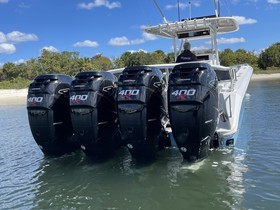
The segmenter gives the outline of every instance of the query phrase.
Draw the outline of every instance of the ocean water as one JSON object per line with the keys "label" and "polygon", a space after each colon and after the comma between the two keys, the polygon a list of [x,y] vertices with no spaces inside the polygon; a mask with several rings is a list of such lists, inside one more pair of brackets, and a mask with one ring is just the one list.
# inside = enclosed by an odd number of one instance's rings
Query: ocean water
{"label": "ocean water", "polygon": [[245,99],[245,110],[238,140],[235,147],[221,150],[214,150],[208,158],[198,163],[190,164],[183,161],[179,151],[175,147],[159,152],[156,162],[144,165],[140,165],[131,159],[129,152],[124,148],[117,151],[113,158],[99,162],[94,161],[87,157],[80,151],[59,157],[45,157],[33,139],[29,128],[27,114],[25,105],[9,106],[0,106],[0,209],[94,209],[98,210],[107,209],[131,210],[138,209],[166,210],[175,209],[181,210],[188,209],[263,209],[276,210],[280,209],[280,108],[280,81],[251,81]]}

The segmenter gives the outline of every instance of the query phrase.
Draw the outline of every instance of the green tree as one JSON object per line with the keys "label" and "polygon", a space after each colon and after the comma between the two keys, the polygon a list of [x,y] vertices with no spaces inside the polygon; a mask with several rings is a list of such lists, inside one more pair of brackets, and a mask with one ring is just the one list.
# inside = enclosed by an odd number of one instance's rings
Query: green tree
{"label": "green tree", "polygon": [[25,74],[26,73],[24,78],[31,80],[32,79],[36,77],[36,76],[41,74],[42,72],[42,68],[38,61],[38,59],[35,59],[33,58],[31,59],[26,62],[26,66],[27,66],[26,70]]}
{"label": "green tree", "polygon": [[220,52],[219,56],[221,65],[228,66],[242,64],[246,63],[252,66],[256,66],[257,64],[257,57],[253,52],[249,52],[243,49],[239,49],[235,51],[235,52],[230,49],[225,49],[224,51]]}
{"label": "green tree", "polygon": [[140,52],[135,52],[131,54],[131,64],[130,66],[144,65],[151,64],[151,57],[147,53],[143,51],[138,51]]}
{"label": "green tree", "polygon": [[235,52],[235,59],[237,64],[240,64],[247,63],[253,66],[255,66],[257,63],[258,58],[257,57],[253,52],[249,52],[243,49],[240,49]]}
{"label": "green tree", "polygon": [[132,53],[130,52],[126,52],[122,54],[119,59],[118,63],[122,64],[124,66],[122,67],[131,66],[131,61]]}
{"label": "green tree", "polygon": [[223,51],[219,53],[219,56],[221,65],[228,66],[234,65],[234,62],[235,58],[234,53],[231,49],[228,48]]}
{"label": "green tree", "polygon": [[165,58],[165,63],[174,63],[175,61],[175,54],[173,51],[172,53],[168,53]]}
{"label": "green tree", "polygon": [[14,79],[18,77],[19,73],[17,70],[16,65],[14,63],[8,62],[9,63],[5,63],[2,68],[2,77],[8,80],[10,80]]}
{"label": "green tree", "polygon": [[[61,53],[44,50],[38,58],[32,58],[25,63],[17,64],[9,62],[4,64],[0,70],[0,81],[7,80],[13,80],[19,78],[27,79],[30,80],[41,74],[59,73],[74,76],[79,72],[94,69],[106,70],[116,68],[121,68],[129,66],[154,64],[169,63],[174,63],[174,52],[166,54],[161,50],[157,50],[151,53],[147,53],[143,51],[135,52],[125,52],[119,57],[112,59],[112,60],[100,54],[90,58],[86,57],[80,58],[78,52],[71,52],[65,51]],[[221,65],[228,66],[246,63],[254,67],[259,67],[263,69],[272,68],[280,68],[280,43],[275,43],[265,50],[257,57],[253,52],[249,52],[243,49],[239,49],[235,51],[228,49],[220,52],[220,61]]]}
{"label": "green tree", "polygon": [[26,63],[21,63],[17,65],[16,66],[16,70],[17,68],[18,76],[16,77],[23,78],[27,78],[27,75],[28,67]]}
{"label": "green tree", "polygon": [[124,61],[120,58],[122,57],[116,57],[118,58],[114,58],[113,61],[113,68],[123,68],[125,66]]}
{"label": "green tree", "polygon": [[1,81],[6,79],[6,75],[4,75],[3,70],[4,69],[0,68],[0,81]]}
{"label": "green tree", "polygon": [[275,67],[279,68],[280,66],[280,43],[275,43],[265,50],[261,52],[260,56],[259,54],[258,64],[261,69],[273,68]]}
{"label": "green tree", "polygon": [[149,64],[160,64],[165,63],[166,57],[165,53],[161,50],[157,50],[149,54],[151,61],[150,61],[151,63]]}
{"label": "green tree", "polygon": [[[143,51],[138,51],[140,52],[126,52],[121,55],[120,58],[116,59],[115,62],[115,66],[118,68],[130,66],[142,65],[146,65],[154,63],[152,57],[151,59],[151,55]],[[154,54],[154,56],[159,56],[156,54]]]}
{"label": "green tree", "polygon": [[38,59],[38,61],[40,65],[42,70],[42,74],[60,73],[61,73],[61,67],[60,63],[59,53],[55,52],[53,52],[43,49],[42,52],[41,56]]}
{"label": "green tree", "polygon": [[49,74],[53,73],[66,74],[73,76],[77,74],[79,72],[83,70],[83,60],[79,58],[79,53],[77,52],[71,52],[65,51],[61,53],[53,52],[45,50],[43,50],[41,55],[37,60],[41,70],[41,74]]}
{"label": "green tree", "polygon": [[82,62],[80,61],[79,54],[78,52],[71,52],[65,51],[58,55],[59,58],[60,68],[59,72],[63,74],[68,74],[66,75],[74,76],[79,72],[81,71],[81,66]]}
{"label": "green tree", "polygon": [[108,70],[113,68],[113,65],[110,59],[101,55],[102,54],[99,54],[95,56],[91,58],[91,59],[93,63],[93,65],[95,69],[104,70]]}
{"label": "green tree", "polygon": [[78,61],[79,69],[80,73],[82,71],[86,71],[90,70],[95,69],[93,62],[91,59],[92,58],[84,57],[82,59],[81,57]]}

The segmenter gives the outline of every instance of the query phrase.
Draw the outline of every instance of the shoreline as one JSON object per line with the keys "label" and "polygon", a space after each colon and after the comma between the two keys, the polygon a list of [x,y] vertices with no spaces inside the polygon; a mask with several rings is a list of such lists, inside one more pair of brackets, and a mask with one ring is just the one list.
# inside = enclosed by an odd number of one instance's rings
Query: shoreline
{"label": "shoreline", "polygon": [[[24,89],[0,89],[0,106],[7,105],[21,105],[26,104],[28,89],[26,88]],[[280,73],[273,73],[271,74],[253,74],[251,78],[251,81],[270,80],[280,79]]]}
{"label": "shoreline", "polygon": [[262,80],[269,80],[280,79],[280,73],[274,73],[270,74],[253,74],[251,78],[251,81]]}
{"label": "shoreline", "polygon": [[26,104],[28,89],[26,88],[24,89],[0,89],[0,106],[3,105],[21,105]]}

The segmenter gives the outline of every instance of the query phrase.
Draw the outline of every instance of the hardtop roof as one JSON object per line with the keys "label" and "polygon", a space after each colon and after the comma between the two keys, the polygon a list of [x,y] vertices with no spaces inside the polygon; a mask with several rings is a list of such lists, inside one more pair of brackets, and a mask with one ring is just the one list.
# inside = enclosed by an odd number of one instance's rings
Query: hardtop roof
{"label": "hardtop roof", "polygon": [[219,34],[228,33],[236,31],[239,29],[238,23],[236,21],[233,17],[225,17],[208,16],[202,17],[189,19],[173,22],[169,22],[148,27],[144,29],[145,32],[151,34],[159,36],[166,38],[179,39],[189,39],[187,40],[200,39],[210,37],[210,33],[214,33]]}

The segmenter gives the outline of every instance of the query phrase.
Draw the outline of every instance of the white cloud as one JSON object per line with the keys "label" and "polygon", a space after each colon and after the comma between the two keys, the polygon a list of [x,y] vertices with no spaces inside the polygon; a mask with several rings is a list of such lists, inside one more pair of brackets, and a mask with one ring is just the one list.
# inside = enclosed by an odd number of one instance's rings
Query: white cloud
{"label": "white cloud", "polygon": [[86,40],[82,42],[76,42],[74,45],[74,47],[98,47],[99,45],[97,42],[88,40]]}
{"label": "white cloud", "polygon": [[145,40],[155,40],[159,38],[155,35],[144,32],[143,33],[142,35]]}
{"label": "white cloud", "polygon": [[201,5],[199,0],[195,1],[193,1],[192,0],[191,5],[196,7],[200,7]]}
{"label": "white cloud", "polygon": [[145,40],[143,39],[138,39],[130,40],[125,36],[121,36],[123,37],[119,37],[111,38],[108,43],[108,44],[112,46],[123,46],[132,45],[141,44],[145,42]]}
{"label": "white cloud", "polygon": [[3,3],[8,3],[10,1],[8,0],[0,0],[0,4]]}
{"label": "white cloud", "polygon": [[27,62],[23,59],[18,59],[20,60],[13,62],[17,65],[22,63],[26,63]]}
{"label": "white cloud", "polygon": [[5,43],[7,41],[6,36],[3,32],[0,32],[0,43]]}
{"label": "white cloud", "polygon": [[[146,41],[155,40],[159,37],[156,36],[151,34],[149,34],[143,31],[142,36],[143,37],[132,40],[129,40],[126,36],[111,38],[108,43],[109,45],[114,46],[122,46],[133,45],[145,43]],[[147,26],[142,25],[140,28],[143,29]]]}
{"label": "white cloud", "polygon": [[257,20],[250,18],[248,18],[248,19],[242,16],[233,16],[233,17],[240,25],[245,24],[253,24],[257,23]]}
{"label": "white cloud", "polygon": [[13,31],[13,32],[7,34],[6,37],[7,41],[10,42],[20,42],[33,41],[37,41],[38,39],[38,37],[34,34],[28,34],[17,31]]}
{"label": "white cloud", "polygon": [[[200,5],[200,1],[192,1],[190,5],[190,3],[186,3],[180,2],[179,5],[180,9],[184,10],[189,7],[189,5],[196,7],[200,7],[201,3]],[[172,9],[177,9],[178,7],[178,3],[174,4],[171,5],[171,4],[165,6],[165,9],[169,10]]]}
{"label": "white cloud", "polygon": [[253,52],[252,53],[256,56],[258,57],[264,50],[265,52],[265,48],[261,48],[263,49],[253,50]]}
{"label": "white cloud", "polygon": [[38,37],[34,34],[28,34],[17,31],[14,31],[7,34],[5,34],[2,32],[0,32],[0,54],[11,54],[16,52],[16,49],[15,44],[22,42],[33,41],[37,41],[38,39]]}
{"label": "white cloud", "polygon": [[256,4],[259,0],[231,0],[231,3],[235,5],[243,3],[243,4],[248,5],[252,4]]}
{"label": "white cloud", "polygon": [[122,37],[118,37],[112,38],[109,40],[108,44],[114,46],[121,46],[130,45],[130,42],[127,37],[123,36]]}
{"label": "white cloud", "polygon": [[141,44],[145,42],[145,40],[143,39],[134,39],[136,40],[132,40],[131,39],[130,44],[134,45],[137,44]]}
{"label": "white cloud", "polygon": [[117,1],[115,2],[110,2],[107,0],[94,0],[93,2],[89,3],[82,3],[78,4],[78,7],[82,9],[85,9],[90,10],[94,8],[103,6],[108,8],[109,9],[119,8],[121,7],[121,3]]}
{"label": "white cloud", "polygon": [[33,34],[29,34],[23,33],[19,31],[14,31],[5,35],[3,32],[0,32],[0,43],[15,43],[22,42],[33,41],[37,41],[38,39],[37,35]]}
{"label": "white cloud", "polygon": [[245,39],[242,37],[238,38],[223,38],[217,39],[218,44],[230,44],[241,43],[245,42]]}
{"label": "white cloud", "polygon": [[210,48],[208,47],[203,46],[199,46],[197,47],[192,47],[191,50],[196,51],[200,51],[207,50]]}
{"label": "white cloud", "polygon": [[140,50],[128,50],[127,52],[133,53],[142,52],[147,53],[147,51],[142,49],[138,49]]}
{"label": "white cloud", "polygon": [[59,52],[59,50],[53,46],[47,46],[43,47],[40,51],[41,53],[44,49],[45,50],[52,52]]}
{"label": "white cloud", "polygon": [[[192,47],[191,45],[191,51],[197,52],[201,51],[205,52],[203,51],[209,51],[209,47],[204,46]],[[174,50],[173,45],[170,47],[171,52],[172,51]],[[180,50],[180,46],[177,46],[176,50],[179,51]],[[210,41],[205,43],[210,44],[211,44]],[[181,50],[183,50],[183,45],[182,48]]]}
{"label": "white cloud", "polygon": [[280,0],[268,0],[266,1],[270,4],[280,4]]}
{"label": "white cloud", "polygon": [[[174,4],[171,5],[171,4],[165,6],[165,9],[169,10],[172,9],[176,8],[177,10],[178,6],[178,3]],[[179,4],[180,8],[184,10],[185,9],[189,6],[188,5],[187,3],[182,3],[180,2]]]}
{"label": "white cloud", "polygon": [[[19,60],[12,62],[17,65],[19,64],[26,63],[26,60],[23,59],[19,59]],[[4,67],[2,66],[6,63],[0,63],[0,67]]]}
{"label": "white cloud", "polygon": [[0,43],[0,54],[11,54],[16,52],[16,48],[13,44],[7,43]]}

